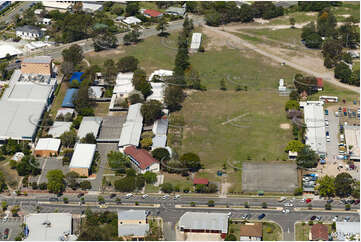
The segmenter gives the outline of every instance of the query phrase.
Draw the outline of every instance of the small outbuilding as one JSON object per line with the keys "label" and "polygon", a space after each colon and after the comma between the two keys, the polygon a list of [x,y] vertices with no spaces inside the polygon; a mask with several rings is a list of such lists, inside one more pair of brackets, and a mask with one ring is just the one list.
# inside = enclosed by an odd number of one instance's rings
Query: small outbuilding
{"label": "small outbuilding", "polygon": [[315,241],[327,241],[329,240],[328,231],[328,226],[323,224],[314,224],[311,229],[310,234],[310,240]]}
{"label": "small outbuilding", "polygon": [[91,167],[96,149],[96,145],[94,144],[83,144],[77,143],[74,148],[74,152],[69,166],[71,172],[72,171],[73,171],[77,173],[81,176],[88,177],[90,172]]}
{"label": "small outbuilding", "polygon": [[40,138],[37,143],[36,147],[35,148],[35,155],[43,157],[56,156],[58,155],[61,143],[61,141],[60,139],[50,138]]}
{"label": "small outbuilding", "polygon": [[93,134],[95,138],[97,138],[103,119],[99,117],[83,117],[82,121],[80,125],[78,133],[78,137],[81,139],[85,137],[88,133],[92,133]]}
{"label": "small outbuilding", "polygon": [[207,185],[209,184],[209,180],[205,178],[194,178],[193,181],[193,185]]}

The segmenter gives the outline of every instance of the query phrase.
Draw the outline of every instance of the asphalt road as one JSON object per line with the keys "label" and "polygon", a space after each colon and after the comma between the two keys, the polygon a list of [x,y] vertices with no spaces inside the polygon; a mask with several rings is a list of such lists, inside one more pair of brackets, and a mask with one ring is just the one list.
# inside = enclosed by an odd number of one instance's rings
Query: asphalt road
{"label": "asphalt road", "polygon": [[9,22],[18,14],[20,15],[22,13],[27,9],[30,8],[33,3],[36,3],[32,1],[27,1],[25,2],[21,2],[16,8],[11,10],[7,12],[5,16],[0,17],[0,21]]}
{"label": "asphalt road", "polygon": [[[84,53],[94,51],[93,45],[93,41],[90,37],[90,39],[87,39],[74,42],[68,44],[64,44],[47,48],[32,52],[28,55],[34,56],[39,55],[46,55],[51,56],[56,59],[61,57],[61,54],[62,50],[67,48],[74,44],[77,44],[82,47]],[[142,39],[159,34],[159,31],[156,30],[154,25],[148,29],[144,29],[143,32],[140,37]],[[182,29],[183,25],[183,20],[179,20],[179,21],[170,22],[167,31],[170,32]],[[203,18],[204,17],[196,16],[192,16],[189,18],[193,19],[193,24],[196,26],[204,23]],[[116,35],[116,36],[120,45],[123,43],[123,38],[126,33],[121,33]]]}

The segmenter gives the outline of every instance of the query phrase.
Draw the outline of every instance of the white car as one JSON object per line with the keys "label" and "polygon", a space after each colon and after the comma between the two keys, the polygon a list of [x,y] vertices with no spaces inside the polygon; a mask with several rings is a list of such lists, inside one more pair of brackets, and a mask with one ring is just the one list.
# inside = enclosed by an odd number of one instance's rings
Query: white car
{"label": "white car", "polygon": [[288,209],[283,209],[282,212],[283,214],[287,214],[291,211]]}
{"label": "white car", "polygon": [[178,199],[179,197],[180,199],[180,195],[175,195],[174,200]]}
{"label": "white car", "polygon": [[126,197],[127,199],[133,196],[133,194],[131,193],[127,194]]}
{"label": "white car", "polygon": [[328,127],[329,125],[329,123],[326,119],[325,124],[325,126]]}
{"label": "white car", "polygon": [[284,206],[287,207],[293,207],[293,204],[291,203],[285,203]]}
{"label": "white car", "polygon": [[230,212],[227,214],[229,218],[230,216],[231,218],[232,213]]}
{"label": "white car", "polygon": [[150,196],[147,194],[145,194],[141,197],[144,199],[148,198]]}
{"label": "white car", "polygon": [[169,195],[165,195],[161,198],[164,200],[169,198]]}
{"label": "white car", "polygon": [[330,142],[330,137],[326,137],[326,142]]}
{"label": "white car", "polygon": [[332,220],[333,222],[337,222],[338,218],[338,216],[335,216]]}

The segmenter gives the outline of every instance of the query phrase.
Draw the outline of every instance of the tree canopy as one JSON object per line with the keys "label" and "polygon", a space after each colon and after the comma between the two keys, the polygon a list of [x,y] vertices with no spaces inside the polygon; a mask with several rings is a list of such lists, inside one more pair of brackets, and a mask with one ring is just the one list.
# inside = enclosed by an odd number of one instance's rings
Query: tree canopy
{"label": "tree canopy", "polygon": [[49,170],[46,176],[48,180],[47,188],[49,191],[50,192],[58,194],[63,192],[65,189],[65,182],[63,173],[61,170],[56,169],[56,170]]}
{"label": "tree canopy", "polygon": [[297,159],[297,164],[299,167],[306,168],[313,168],[317,166],[319,157],[311,148],[309,145],[305,145],[300,151],[298,154]]}

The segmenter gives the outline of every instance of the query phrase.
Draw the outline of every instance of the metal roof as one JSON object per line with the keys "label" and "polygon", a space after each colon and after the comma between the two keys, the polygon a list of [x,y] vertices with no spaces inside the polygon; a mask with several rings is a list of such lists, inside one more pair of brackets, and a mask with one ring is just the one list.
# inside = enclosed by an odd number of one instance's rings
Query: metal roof
{"label": "metal roof", "polygon": [[23,53],[24,52],[11,45],[5,44],[1,44],[0,47],[0,59],[5,58],[8,53],[11,56],[19,55]]}
{"label": "metal roof", "polygon": [[347,146],[352,146],[351,152],[352,151],[350,159],[360,159],[360,126],[355,126],[345,125],[344,127],[345,139]]}
{"label": "metal roof", "polygon": [[73,72],[72,77],[71,75],[70,82],[73,82],[71,81],[76,80],[80,83],[84,78],[84,76],[82,79],[82,74],[83,76],[84,72]]}
{"label": "metal roof", "polygon": [[46,64],[50,64],[52,60],[52,57],[50,56],[37,56],[33,57],[26,58],[21,62],[24,63],[29,63]]}
{"label": "metal roof", "polygon": [[69,168],[88,168],[88,170],[91,166],[96,148],[96,144],[83,144],[77,143],[74,148],[74,151]]}
{"label": "metal roof", "polygon": [[60,139],[48,138],[40,138],[36,146],[35,150],[43,150],[58,151],[61,143],[61,141]]}
{"label": "metal roof", "polygon": [[137,103],[129,106],[128,113],[127,117],[126,122],[143,122],[143,118],[141,114],[141,108],[142,104],[141,103]]}
{"label": "metal roof", "polygon": [[118,145],[118,147],[129,145],[139,146],[140,136],[142,131],[143,123],[143,118],[141,114],[141,108],[142,104],[141,103],[137,103],[129,106],[128,113],[126,120],[126,121],[123,125]]}
{"label": "metal roof", "polygon": [[160,69],[155,71],[150,75],[149,80],[149,81],[153,81],[152,80],[155,75],[161,77],[166,77],[173,76],[173,71],[169,70]]}
{"label": "metal roof", "polygon": [[343,241],[347,240],[351,235],[358,235],[358,239],[359,239],[360,233],[360,222],[336,222],[336,232],[338,240]]}
{"label": "metal roof", "polygon": [[164,98],[165,84],[163,83],[158,83],[150,82],[152,89],[152,94],[146,98],[148,99],[146,100],[156,100],[162,103],[164,102]]}
{"label": "metal roof", "polygon": [[102,97],[104,90],[103,92],[104,88],[100,86],[90,86],[89,89],[89,96],[95,98],[101,98],[101,95]]}
{"label": "metal roof", "polygon": [[201,42],[202,34],[200,33],[193,33],[192,38],[191,44],[190,48],[194,50],[198,50],[200,46]]}
{"label": "metal roof", "polygon": [[133,16],[129,16],[131,17],[128,17],[122,20],[123,22],[130,25],[135,24],[137,24],[143,22],[139,19]]}
{"label": "metal roof", "polygon": [[73,122],[68,122],[56,121],[52,124],[54,125],[49,129],[48,134],[52,135],[52,137],[56,138],[60,137],[63,133],[69,131],[71,127],[72,123]]}
{"label": "metal roof", "polygon": [[149,224],[118,224],[118,236],[130,236],[141,237],[146,236],[146,235],[149,230]]}
{"label": "metal roof", "polygon": [[80,139],[85,137],[88,133],[93,133],[93,134],[95,138],[97,137],[99,132],[100,126],[102,123],[103,119],[99,117],[83,117],[83,118],[78,131],[78,136]]}
{"label": "metal roof", "polygon": [[157,148],[165,148],[167,140],[167,136],[165,135],[157,135],[152,138],[152,150],[156,149]]}
{"label": "metal roof", "polygon": [[29,32],[27,33],[41,34],[41,32],[40,28],[34,26],[26,25],[24,26],[18,27],[17,26],[16,31]]}
{"label": "metal roof", "polygon": [[116,80],[116,83],[113,89],[113,93],[116,94],[121,94],[126,95],[135,90],[134,85],[133,87],[132,81],[134,73],[133,72],[121,73],[122,72],[118,73]]}
{"label": "metal roof", "polygon": [[51,85],[43,84],[36,84],[32,82],[17,82],[16,85],[11,86],[9,90],[9,95],[6,97],[8,101],[14,101],[35,102],[40,102],[44,103],[48,102],[48,98],[51,96],[51,92],[53,88]]}
{"label": "metal roof", "polygon": [[166,118],[162,118],[157,120],[154,122],[153,128],[152,130],[155,135],[165,135],[167,134],[168,126],[168,119]]}
{"label": "metal roof", "polygon": [[303,104],[304,112],[304,118],[307,129],[306,130],[306,144],[310,146],[312,150],[319,154],[326,154],[326,135],[323,106],[323,102],[321,101],[319,102],[307,102]]}
{"label": "metal roof", "polygon": [[72,215],[69,213],[40,213],[36,214],[29,214],[24,217],[24,222],[26,225],[28,232],[29,230],[28,236],[23,241],[57,241],[64,240],[64,236],[68,234],[68,235],[72,235]]}
{"label": "metal roof", "polygon": [[218,230],[223,232],[221,233],[227,233],[228,231],[228,215],[225,213],[212,213],[192,212],[186,212],[186,213],[182,215],[179,221],[179,225],[178,226],[184,229],[205,230]]}
{"label": "metal roof", "polygon": [[186,11],[185,8],[173,7],[168,7],[170,8],[166,9],[166,13],[175,13],[182,16],[184,15]]}
{"label": "metal roof", "polygon": [[118,220],[146,220],[147,215],[146,210],[135,210],[131,209],[129,210],[118,210],[117,212],[118,216]]}

